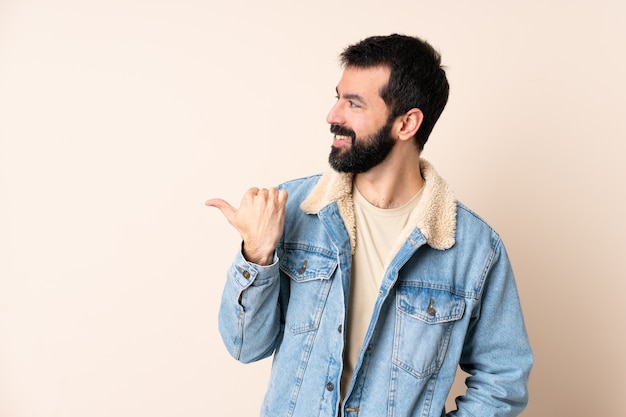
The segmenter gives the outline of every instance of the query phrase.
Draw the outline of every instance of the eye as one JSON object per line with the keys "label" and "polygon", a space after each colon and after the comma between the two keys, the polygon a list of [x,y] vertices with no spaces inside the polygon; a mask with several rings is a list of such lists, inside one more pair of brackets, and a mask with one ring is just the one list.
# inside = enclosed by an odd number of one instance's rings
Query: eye
{"label": "eye", "polygon": [[351,100],[347,101],[349,102],[349,107],[354,108],[360,108],[361,106],[355,102]]}

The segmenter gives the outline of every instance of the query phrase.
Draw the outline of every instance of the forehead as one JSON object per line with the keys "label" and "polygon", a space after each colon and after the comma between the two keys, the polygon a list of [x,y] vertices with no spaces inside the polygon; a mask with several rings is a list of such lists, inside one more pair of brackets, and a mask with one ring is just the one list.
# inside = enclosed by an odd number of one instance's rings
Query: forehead
{"label": "forehead", "polygon": [[350,94],[356,94],[366,98],[374,99],[375,97],[379,97],[380,90],[389,82],[390,70],[387,66],[379,66],[363,68],[350,66],[345,68],[337,88],[339,95]]}

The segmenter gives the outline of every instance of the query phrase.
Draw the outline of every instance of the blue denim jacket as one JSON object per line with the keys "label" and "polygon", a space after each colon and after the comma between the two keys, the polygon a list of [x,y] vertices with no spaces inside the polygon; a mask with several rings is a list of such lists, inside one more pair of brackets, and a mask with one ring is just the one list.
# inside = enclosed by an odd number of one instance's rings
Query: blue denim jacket
{"label": "blue denim jacket", "polygon": [[[425,184],[421,199],[395,249],[395,254],[386,270],[357,364],[345,400],[341,402],[339,385],[341,377],[352,252],[357,243],[352,206],[352,176],[333,172],[288,182],[280,186],[289,193],[284,231],[272,265],[260,266],[248,263],[239,252],[229,270],[219,313],[219,326],[225,345],[233,357],[242,362],[250,362],[274,355],[269,385],[260,415],[271,417],[322,417],[440,416],[474,417],[517,416],[527,404],[527,382],[533,360],[510,263],[500,238],[481,218],[459,203],[429,163],[422,159],[421,166]],[[467,380],[467,393],[457,399],[457,410],[446,413],[444,405],[459,366],[471,375]]]}

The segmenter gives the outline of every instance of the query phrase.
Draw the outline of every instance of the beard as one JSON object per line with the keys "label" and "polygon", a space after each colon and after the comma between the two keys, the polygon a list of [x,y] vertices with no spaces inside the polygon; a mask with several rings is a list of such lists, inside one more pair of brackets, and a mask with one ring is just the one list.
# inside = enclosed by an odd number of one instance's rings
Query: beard
{"label": "beard", "polygon": [[329,156],[329,163],[333,169],[339,172],[352,173],[360,173],[365,172],[378,165],[389,155],[395,144],[395,140],[390,137],[393,120],[390,120],[375,133],[366,137],[357,139],[356,134],[352,129],[338,125],[331,125],[330,129],[331,133],[341,135],[352,137],[352,145],[347,151],[337,147],[332,147]]}

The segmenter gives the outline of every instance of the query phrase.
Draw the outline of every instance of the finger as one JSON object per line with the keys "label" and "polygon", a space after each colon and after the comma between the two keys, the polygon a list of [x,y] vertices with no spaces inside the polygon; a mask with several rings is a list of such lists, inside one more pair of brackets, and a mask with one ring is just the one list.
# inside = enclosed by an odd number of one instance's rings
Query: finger
{"label": "finger", "polygon": [[288,193],[286,190],[282,189],[278,191],[278,202],[282,205],[284,205],[286,202],[288,198]]}
{"label": "finger", "polygon": [[278,201],[278,189],[276,188],[270,188],[268,191],[268,199],[271,201]]}
{"label": "finger", "polygon": [[268,200],[273,206],[282,211],[285,207],[287,196],[287,192],[284,190],[280,190],[277,188],[270,188],[269,193]]}
{"label": "finger", "polygon": [[251,203],[258,194],[260,189],[256,187],[252,187],[245,192],[242,198],[241,205],[242,206],[243,206],[245,202]]}
{"label": "finger", "polygon": [[280,201],[280,194],[279,190],[275,187],[267,189],[266,201],[267,199],[267,204],[275,209],[277,209],[282,210],[284,206],[284,203]]}
{"label": "finger", "polygon": [[205,202],[205,206],[215,207],[219,209],[229,221],[235,214],[237,210],[225,200],[217,198],[213,198],[215,199],[210,199]]}
{"label": "finger", "polygon": [[271,196],[277,196],[281,193],[286,193],[286,191],[284,190],[280,190],[276,187],[271,187],[273,188],[265,189],[269,194]]}
{"label": "finger", "polygon": [[249,189],[248,189],[244,196],[248,196],[252,197],[257,195],[259,193],[260,189],[257,187],[253,187]]}

